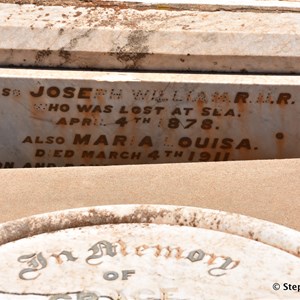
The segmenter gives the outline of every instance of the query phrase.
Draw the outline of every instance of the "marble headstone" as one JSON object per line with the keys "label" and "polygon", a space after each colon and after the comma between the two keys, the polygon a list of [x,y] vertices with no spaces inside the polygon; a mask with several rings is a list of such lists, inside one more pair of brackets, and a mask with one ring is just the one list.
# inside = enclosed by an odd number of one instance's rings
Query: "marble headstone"
{"label": "marble headstone", "polygon": [[84,209],[39,216],[8,223],[0,226],[1,241],[0,252],[2,258],[0,262],[0,300],[18,299],[55,300],[61,299],[110,300],[187,300],[212,299],[299,299],[300,285],[299,232],[274,224],[238,215],[208,210],[177,207],[121,206]]}

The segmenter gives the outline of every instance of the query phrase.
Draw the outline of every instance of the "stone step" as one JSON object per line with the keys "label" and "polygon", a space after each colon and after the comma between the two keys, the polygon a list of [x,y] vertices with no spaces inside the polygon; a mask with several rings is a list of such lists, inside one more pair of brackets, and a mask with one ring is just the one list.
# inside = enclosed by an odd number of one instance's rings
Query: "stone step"
{"label": "stone step", "polygon": [[[287,74],[300,73],[300,26],[299,17],[300,3],[296,1],[220,1],[211,2],[199,1],[168,3],[161,1],[141,1],[137,2],[109,1],[84,2],[80,1],[59,1],[63,6],[21,5],[0,3],[0,66],[71,68],[118,70],[122,69],[168,71],[183,71],[274,73]],[[51,3],[36,0],[36,3]],[[78,6],[67,6],[70,2]]]}

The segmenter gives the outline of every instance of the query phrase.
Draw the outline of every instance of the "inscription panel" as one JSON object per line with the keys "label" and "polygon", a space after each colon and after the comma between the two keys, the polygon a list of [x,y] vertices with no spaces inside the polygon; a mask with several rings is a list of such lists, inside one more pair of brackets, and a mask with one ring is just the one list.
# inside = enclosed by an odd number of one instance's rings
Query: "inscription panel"
{"label": "inscription panel", "polygon": [[300,156],[300,132],[299,125],[300,113],[298,77],[282,76],[215,75],[119,73],[13,70],[2,70],[0,80],[1,117],[0,122],[0,168],[27,167],[84,166],[100,165],[216,161],[285,158],[295,158]]}
{"label": "inscription panel", "polygon": [[216,299],[222,295],[222,299],[259,298],[293,299],[298,293],[272,290],[272,283],[283,279],[292,281],[299,278],[299,258],[277,249],[255,241],[224,233],[205,229],[153,224],[121,224],[86,227],[63,230],[49,234],[43,234],[3,245],[0,249],[3,258],[0,263],[0,299],[15,299],[22,298],[55,300],[60,299],[159,300],[183,300]]}

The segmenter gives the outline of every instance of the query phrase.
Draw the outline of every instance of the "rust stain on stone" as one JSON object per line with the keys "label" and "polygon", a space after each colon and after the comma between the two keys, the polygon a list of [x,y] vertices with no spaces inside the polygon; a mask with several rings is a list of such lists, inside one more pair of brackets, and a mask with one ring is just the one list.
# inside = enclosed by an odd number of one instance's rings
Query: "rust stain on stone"
{"label": "rust stain on stone", "polygon": [[[231,224],[230,222],[231,218],[235,214],[225,213],[211,213],[206,216],[206,213],[199,213],[190,211],[186,212],[184,208],[180,207],[175,209],[170,209],[163,207],[157,209],[146,206],[138,206],[123,214],[118,213],[118,208],[115,212],[105,208],[101,209],[92,208],[81,212],[76,210],[44,215],[18,220],[19,221],[5,223],[0,226],[0,245],[44,233],[53,233],[59,230],[63,230],[73,228],[100,225],[123,224],[167,224],[171,226],[187,226],[215,230],[219,231],[252,239],[272,246],[294,255],[299,256],[300,247],[291,249],[286,246],[272,245],[273,242],[263,240],[265,236],[260,236],[258,232],[254,239],[254,232],[251,231],[252,225],[249,225],[249,229],[245,232],[239,232],[240,225],[247,228],[247,222],[237,220]],[[135,249],[137,255],[143,255],[142,251],[150,247],[143,245]],[[126,249],[126,245],[119,242],[123,255],[127,254]],[[161,254],[162,249],[160,245],[155,246],[157,256]],[[235,225],[235,230],[228,227]],[[179,259],[182,255],[177,251]]]}
{"label": "rust stain on stone", "polygon": [[149,248],[150,247],[146,245],[142,245],[137,247],[136,246],[135,253],[135,254],[139,256],[143,256],[143,253],[141,253],[141,250],[145,250]]}
{"label": "rust stain on stone", "polygon": [[[0,0],[0,3],[11,3],[20,5],[27,4],[39,5],[48,6],[61,6],[65,7],[68,6],[83,7],[92,8],[96,7],[109,8],[113,9],[116,11],[127,9],[131,9],[143,11],[152,9],[170,11],[181,11],[185,10],[196,11],[212,11],[210,12],[219,11],[242,12],[250,12],[263,13],[270,12],[275,13],[290,12],[294,12],[298,13],[300,11],[296,8],[290,7],[276,7],[268,6],[264,7],[246,6],[242,4],[233,7],[226,5],[215,5],[207,3],[202,4],[180,3],[174,4],[170,3],[152,4],[140,2],[127,2],[95,0],[26,0]],[[38,10],[44,10],[41,6]],[[295,0],[290,2],[296,2]]]}
{"label": "rust stain on stone", "polygon": [[118,242],[121,248],[120,249],[123,256],[127,256],[127,254],[128,254],[126,250],[126,246],[125,242],[121,241],[123,240],[118,240]]}
{"label": "rust stain on stone", "polygon": [[54,257],[56,261],[57,264],[62,264],[63,262],[60,256],[61,255],[57,255],[53,254],[52,257]]}

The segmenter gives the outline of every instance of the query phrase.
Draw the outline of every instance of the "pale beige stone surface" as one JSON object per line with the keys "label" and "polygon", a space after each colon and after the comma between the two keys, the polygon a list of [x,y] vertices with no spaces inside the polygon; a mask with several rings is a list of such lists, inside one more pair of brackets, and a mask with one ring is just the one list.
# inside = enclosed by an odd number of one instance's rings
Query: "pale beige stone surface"
{"label": "pale beige stone surface", "polygon": [[299,216],[300,212],[300,176],[300,159],[292,159],[288,160],[250,161],[229,162],[149,165],[96,167],[57,168],[49,169],[9,169],[0,171],[0,192],[1,222],[45,212],[88,206],[120,204],[166,204],[194,206],[222,210],[246,215],[266,220],[300,230]]}
{"label": "pale beige stone surface", "polygon": [[5,66],[82,68],[102,69],[167,70],[233,72],[280,73],[299,73],[300,66],[299,51],[299,38],[299,2],[250,1],[250,5],[242,4],[222,5],[218,4],[194,6],[162,5],[144,6],[139,8],[134,3],[127,9],[118,6],[74,7],[0,4],[0,65]]}

